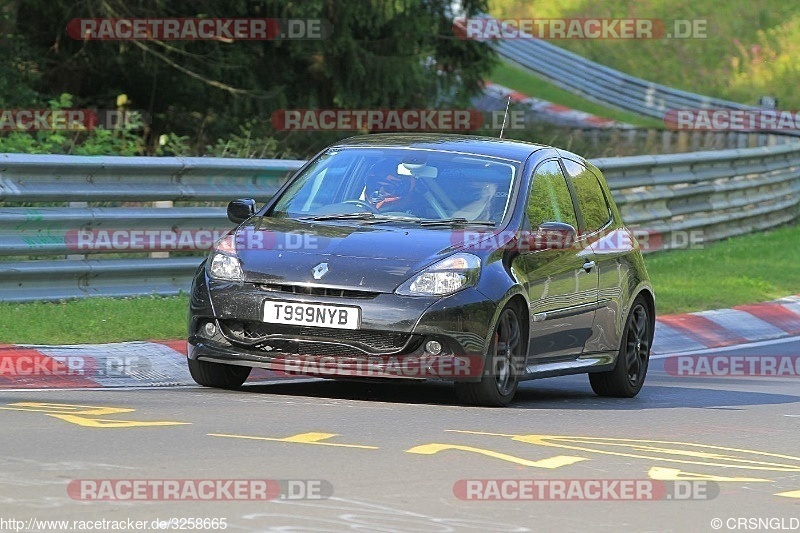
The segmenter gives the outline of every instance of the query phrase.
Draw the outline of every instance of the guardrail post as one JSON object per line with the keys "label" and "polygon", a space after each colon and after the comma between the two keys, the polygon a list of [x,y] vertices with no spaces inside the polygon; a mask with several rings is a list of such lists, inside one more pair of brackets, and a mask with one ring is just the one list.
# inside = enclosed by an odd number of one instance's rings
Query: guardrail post
{"label": "guardrail post", "polygon": [[575,129],[569,133],[574,145],[578,146],[582,146],[582,142],[584,141],[583,130],[579,129]]}
{"label": "guardrail post", "polygon": [[688,132],[684,131],[679,131],[677,134],[677,143],[676,152],[685,152],[689,151],[689,139]]}
{"label": "guardrail post", "polygon": [[702,139],[701,136],[701,132],[697,131],[692,131],[690,139],[691,151],[699,151],[701,147],[701,143]]}
{"label": "guardrail post", "polygon": [[647,153],[651,153],[656,150],[658,130],[653,128],[649,128],[646,133],[645,148]]}
{"label": "guardrail post", "polygon": [[599,129],[593,129],[590,134],[591,142],[592,145],[595,150],[599,148],[600,144],[600,140]]}
{"label": "guardrail post", "polygon": [[[174,208],[174,201],[155,201],[151,204],[156,208]],[[154,252],[150,252],[149,256],[152,258],[170,258],[170,252],[166,251],[156,251]]]}
{"label": "guardrail post", "polygon": [[[74,202],[69,202],[67,207],[74,208],[88,208],[88,202],[84,201],[76,201]],[[86,254],[68,254],[66,257],[67,260],[82,260],[86,259]]]}
{"label": "guardrail post", "polygon": [[703,150],[710,150],[714,148],[715,142],[715,135],[711,132],[703,132]]}
{"label": "guardrail post", "polygon": [[638,135],[638,131],[635,129],[631,129],[626,132],[628,146],[632,149],[635,149],[637,143]]}
{"label": "guardrail post", "polygon": [[662,133],[662,145],[660,153],[664,154],[673,153],[672,146],[672,134],[674,133],[669,130],[663,130]]}

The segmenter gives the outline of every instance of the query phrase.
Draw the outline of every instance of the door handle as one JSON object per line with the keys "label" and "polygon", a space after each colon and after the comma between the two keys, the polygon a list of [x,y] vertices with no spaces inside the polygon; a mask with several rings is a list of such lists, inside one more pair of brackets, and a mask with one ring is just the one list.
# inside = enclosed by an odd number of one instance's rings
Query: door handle
{"label": "door handle", "polygon": [[583,268],[588,274],[596,265],[595,261],[588,261],[583,264]]}

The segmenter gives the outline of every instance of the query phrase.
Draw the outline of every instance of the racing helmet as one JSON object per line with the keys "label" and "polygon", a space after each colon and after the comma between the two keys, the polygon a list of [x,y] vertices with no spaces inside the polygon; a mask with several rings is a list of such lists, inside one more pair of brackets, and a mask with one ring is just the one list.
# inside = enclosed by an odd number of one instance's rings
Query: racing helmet
{"label": "racing helmet", "polygon": [[410,175],[402,175],[397,172],[397,164],[389,161],[383,161],[373,165],[369,172],[366,180],[365,197],[367,202],[379,209],[385,205],[402,199],[407,196],[414,186],[414,178]]}

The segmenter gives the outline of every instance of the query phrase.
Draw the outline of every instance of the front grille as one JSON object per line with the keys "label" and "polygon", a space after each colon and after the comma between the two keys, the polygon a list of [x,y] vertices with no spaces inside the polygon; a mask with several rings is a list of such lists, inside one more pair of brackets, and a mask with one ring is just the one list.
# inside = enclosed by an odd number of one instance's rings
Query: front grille
{"label": "front grille", "polygon": [[392,354],[415,349],[421,340],[421,336],[405,333],[387,332],[371,330],[348,330],[333,328],[272,324],[252,321],[219,320],[223,333],[231,342],[268,351],[264,346],[271,346],[274,350],[313,355],[354,355],[354,350],[364,353],[379,354]]}
{"label": "front grille", "polygon": [[327,356],[332,357],[352,357],[364,354],[359,350],[355,350],[351,347],[339,344],[332,344],[316,342],[302,342],[298,348],[298,354],[302,355],[323,357]]}
{"label": "front grille", "polygon": [[378,296],[378,292],[317,286],[296,285],[286,284],[258,284],[258,288],[264,291],[273,292],[279,292],[293,294],[334,297],[360,299],[370,299]]}

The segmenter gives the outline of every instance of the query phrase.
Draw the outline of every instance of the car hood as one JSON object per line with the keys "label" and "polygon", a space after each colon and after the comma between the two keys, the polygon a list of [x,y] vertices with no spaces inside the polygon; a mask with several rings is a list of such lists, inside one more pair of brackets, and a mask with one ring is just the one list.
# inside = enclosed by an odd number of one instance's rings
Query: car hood
{"label": "car hood", "polygon": [[[300,221],[291,219],[263,218],[256,217],[238,229],[236,234],[237,252],[241,262],[246,282],[280,284],[316,284],[322,286],[377,292],[390,292],[416,272],[431,263],[463,248],[463,232],[455,232],[447,228],[421,228],[410,225],[401,227],[387,224],[371,224],[360,221]],[[327,263],[327,271],[316,280],[312,271],[320,263]]]}

